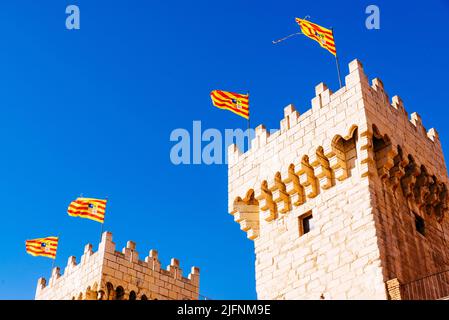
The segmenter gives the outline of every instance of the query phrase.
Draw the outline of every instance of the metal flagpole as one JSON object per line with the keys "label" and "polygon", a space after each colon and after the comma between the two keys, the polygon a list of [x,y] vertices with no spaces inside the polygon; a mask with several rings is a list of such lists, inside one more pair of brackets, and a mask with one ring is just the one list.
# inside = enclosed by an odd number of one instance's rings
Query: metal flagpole
{"label": "metal flagpole", "polygon": [[[340,68],[337,52],[336,50],[335,55],[336,65],[337,69],[338,77],[340,88],[342,88],[342,84]],[[333,39],[335,44],[335,39],[334,32],[333,28],[331,28],[332,34]],[[336,44],[335,47],[336,49]]]}
{"label": "metal flagpole", "polygon": [[286,40],[291,37],[292,37],[296,35],[300,35],[304,33],[300,32],[296,32],[298,33],[294,33],[289,35],[277,40],[273,40],[272,43],[275,44],[279,43]]}
{"label": "metal flagpole", "polygon": [[55,266],[55,263],[57,255],[59,248],[59,244],[60,234],[57,235],[58,243],[57,248],[54,259],[53,260],[52,264],[50,278],[52,275],[52,273]]}
{"label": "metal flagpole", "polygon": [[100,238],[100,243],[102,239],[103,229],[104,223],[105,222],[101,223]]}
{"label": "metal flagpole", "polygon": [[[103,231],[105,218],[106,214],[106,208],[105,211],[103,222],[101,224],[100,239],[100,241],[101,243]],[[107,206],[108,197],[106,197],[106,204]]]}
{"label": "metal flagpole", "polygon": [[251,147],[251,137],[250,130],[251,132],[250,125],[250,114],[249,107],[250,109],[249,98],[249,91],[247,92],[248,100],[248,122],[247,120],[248,128],[248,152]]}
{"label": "metal flagpole", "polygon": [[[296,32],[298,33],[294,33],[277,40],[273,40],[272,43],[275,44],[276,44],[288,39],[288,38],[298,35],[303,35],[303,33],[301,32]],[[303,18],[303,20],[307,20],[307,18],[311,18],[309,17],[311,16],[307,15]]]}
{"label": "metal flagpole", "polygon": [[52,264],[50,277],[52,274],[52,272],[54,268],[55,265],[56,255],[55,258],[54,257]]}

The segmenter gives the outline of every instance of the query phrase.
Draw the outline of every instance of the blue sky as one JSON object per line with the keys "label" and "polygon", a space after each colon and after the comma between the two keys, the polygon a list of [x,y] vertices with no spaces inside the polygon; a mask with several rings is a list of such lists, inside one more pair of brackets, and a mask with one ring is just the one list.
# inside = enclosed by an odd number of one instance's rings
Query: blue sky
{"label": "blue sky", "polygon": [[[336,91],[338,84],[333,57],[311,40],[300,36],[274,46],[270,41],[299,30],[293,18],[310,15],[312,21],[334,28],[343,75],[347,74],[347,63],[356,57],[362,60],[369,78],[381,77],[390,96],[401,95],[408,112],[418,111],[426,128],[434,127],[439,131],[445,152],[449,150],[447,75],[449,71],[449,50],[447,24],[449,20],[449,1],[431,0],[420,4],[403,1],[320,1],[123,1],[39,1],[9,0],[0,3],[0,32],[3,44],[0,53],[0,199],[1,205],[0,242],[3,246],[0,262],[0,299],[33,299],[38,277],[49,275],[52,260],[27,256],[24,246],[25,239],[61,233],[61,241],[56,264],[64,267],[70,254],[80,257],[87,242],[97,245],[101,226],[93,221],[71,218],[66,213],[67,205],[81,193],[94,197],[109,197],[105,228],[113,232],[118,250],[129,240],[135,240],[142,259],[153,248],[158,250],[164,267],[173,256],[180,260],[186,274],[192,265],[201,267],[201,293],[215,299],[256,299],[253,245],[227,212],[227,167],[223,165],[171,165],[169,133],[176,128],[192,129],[192,120],[201,120],[203,128],[220,129],[246,127],[244,119],[211,106],[209,92],[214,89],[251,92],[252,125],[263,123],[269,128],[278,128],[285,106],[293,102],[301,113],[309,108],[315,85],[323,81]],[[65,7],[70,4],[78,4],[81,11],[81,30],[69,32],[65,27]],[[378,5],[381,12],[381,30],[365,29],[365,7],[370,4]]]}

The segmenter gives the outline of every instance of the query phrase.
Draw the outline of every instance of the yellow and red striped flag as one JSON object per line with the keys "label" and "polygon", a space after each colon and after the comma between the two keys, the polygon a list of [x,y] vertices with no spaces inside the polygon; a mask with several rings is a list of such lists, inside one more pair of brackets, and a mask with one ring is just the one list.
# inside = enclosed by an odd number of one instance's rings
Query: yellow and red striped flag
{"label": "yellow and red striped flag", "polygon": [[54,259],[56,258],[56,253],[57,251],[59,238],[54,236],[49,236],[51,237],[39,238],[30,240],[26,240],[26,249],[27,253],[33,256],[42,256]]}
{"label": "yellow and red striped flag", "polygon": [[296,21],[299,25],[303,34],[312,39],[318,42],[320,46],[326,49],[336,57],[336,48],[333,34],[332,30],[323,27],[311,22],[304,19],[296,18]]}
{"label": "yellow and red striped flag", "polygon": [[102,223],[104,222],[104,218],[105,214],[107,200],[98,199],[92,198],[81,198],[81,197],[71,202],[68,208],[68,215],[73,217],[77,217],[89,219]]}
{"label": "yellow and red striped flag", "polygon": [[234,113],[247,119],[249,119],[249,94],[242,94],[224,91],[218,90],[213,90],[211,93],[211,98],[214,106],[219,108],[228,110]]}

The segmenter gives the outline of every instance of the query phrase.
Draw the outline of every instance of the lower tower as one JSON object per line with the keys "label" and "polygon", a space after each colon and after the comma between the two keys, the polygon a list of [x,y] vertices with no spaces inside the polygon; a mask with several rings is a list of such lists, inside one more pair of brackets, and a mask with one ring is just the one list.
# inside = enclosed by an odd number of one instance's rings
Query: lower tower
{"label": "lower tower", "polygon": [[418,114],[407,115],[401,98],[394,96],[391,103],[380,79],[374,79],[370,84],[359,61],[354,59],[349,65],[349,73],[345,78],[345,86],[333,93],[323,82],[316,87],[311,109],[300,115],[292,105],[286,106],[279,130],[271,134],[262,126],[258,126],[250,150],[242,154],[234,144],[230,146],[228,152],[228,173],[229,211],[255,245],[256,290],[259,299],[438,299],[449,295],[449,240],[447,172],[439,138],[435,129],[425,130]]}
{"label": "lower tower", "polygon": [[59,267],[54,268],[48,284],[44,278],[39,278],[35,298],[37,300],[167,300],[197,300],[199,296],[199,271],[198,267],[192,267],[191,272],[188,277],[184,277],[178,260],[173,258],[166,270],[161,267],[157,251],[152,249],[144,261],[140,260],[134,242],[128,241],[126,247],[120,252],[115,250],[115,245],[112,241],[112,233],[104,232],[97,251],[93,252],[91,244],[86,245],[81,261],[77,264],[75,256],[70,256],[64,272],[61,276]]}

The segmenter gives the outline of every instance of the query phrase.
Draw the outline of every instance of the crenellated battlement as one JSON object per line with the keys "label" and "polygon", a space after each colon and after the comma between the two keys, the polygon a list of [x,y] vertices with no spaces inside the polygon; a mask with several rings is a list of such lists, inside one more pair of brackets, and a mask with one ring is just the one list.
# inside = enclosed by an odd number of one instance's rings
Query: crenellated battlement
{"label": "crenellated battlement", "polygon": [[[357,60],[353,60],[349,65],[349,69],[350,73],[345,77],[345,85],[334,93],[329,89],[325,83],[318,84],[315,88],[315,95],[311,100],[311,108],[302,114],[298,112],[293,104],[291,104],[284,108],[284,117],[280,121],[280,129],[271,134],[262,123],[255,130],[255,136],[252,141],[250,149],[243,154],[235,144],[230,145],[228,150],[229,164],[232,165],[264,148],[269,145],[278,141],[280,136],[285,134],[286,136],[291,137],[292,133],[291,129],[297,127],[306,129],[301,132],[307,135],[313,128],[312,123],[317,127],[324,123],[332,124],[342,119],[345,109],[345,105],[352,107],[356,107],[356,102],[360,102],[360,98],[370,98],[375,99],[376,103],[383,106],[383,110],[379,108],[374,110],[387,117],[392,116],[391,122],[397,121],[402,122],[408,120],[410,130],[415,130],[422,134],[422,138],[427,138],[434,142],[439,139],[437,132],[434,128],[427,130],[424,127],[420,116],[415,112],[409,115],[406,110],[402,99],[397,95],[393,96],[391,100],[385,91],[383,83],[379,78],[374,78],[369,87],[367,77],[364,73],[362,64]],[[323,131],[317,132],[325,136]]]}
{"label": "crenellated battlement", "polygon": [[[84,249],[84,252],[79,263],[77,263],[75,256],[70,256],[62,274],[59,266],[53,267],[50,278],[48,282],[45,278],[39,278],[36,293],[36,299],[48,299],[45,297],[65,295],[70,291],[68,284],[79,282],[86,284],[86,288],[95,284],[97,286],[100,280],[100,273],[99,266],[100,266],[103,254],[100,250],[94,252],[91,244],[87,244]],[[60,299],[64,299],[61,296]]]}
{"label": "crenellated battlement", "polygon": [[[364,177],[371,176],[376,173],[376,168],[373,149],[373,128],[390,137],[390,144],[400,146],[405,153],[414,155],[416,160],[430,171],[435,173],[446,169],[438,135],[435,129],[426,130],[418,113],[407,114],[402,99],[397,95],[390,100],[380,79],[376,78],[369,84],[362,65],[357,59],[348,64],[350,73],[345,77],[345,86],[334,93],[322,82],[315,87],[315,96],[311,101],[312,108],[300,115],[293,105],[288,105],[284,110],[284,117],[280,122],[280,129],[271,135],[264,125],[257,126],[250,150],[245,153],[241,152],[235,144],[228,148],[229,178],[229,211],[252,240],[258,236],[260,221],[270,222],[300,205],[337,185],[354,174]],[[255,214],[256,204],[249,208],[243,198],[249,201],[257,201],[260,208],[260,215]],[[420,149],[424,153],[434,153],[435,157],[421,157]],[[244,214],[238,210],[243,206],[251,213]],[[250,193],[254,199],[248,199]],[[447,182],[443,176],[443,183]]]}
{"label": "crenellated battlement", "polygon": [[91,243],[86,245],[79,264],[74,256],[70,257],[62,275],[58,266],[54,268],[48,283],[44,278],[39,278],[36,294],[36,299],[98,299],[102,300],[109,299],[137,299],[197,299],[199,292],[199,268],[193,266],[187,277],[184,276],[178,259],[172,258],[166,269],[162,269],[157,250],[151,250],[144,260],[140,260],[136,247],[136,242],[128,241],[126,245],[121,251],[117,251],[110,232],[104,232],[97,251],[93,252]]}
{"label": "crenellated battlement", "polygon": [[384,89],[383,83],[378,77],[372,80],[371,88],[371,92],[373,96],[377,102],[381,102],[392,107],[386,109],[386,116],[393,116],[394,120],[392,121],[398,121],[409,120],[408,124],[410,130],[416,130],[425,137],[425,136],[434,142],[439,139],[438,135],[435,129],[433,128],[426,130],[422,123],[421,117],[416,111],[409,115],[406,110],[404,106],[403,100],[397,95],[393,96],[390,104],[388,95]]}

